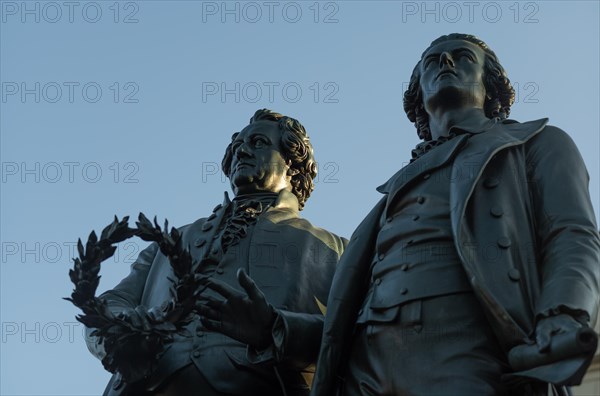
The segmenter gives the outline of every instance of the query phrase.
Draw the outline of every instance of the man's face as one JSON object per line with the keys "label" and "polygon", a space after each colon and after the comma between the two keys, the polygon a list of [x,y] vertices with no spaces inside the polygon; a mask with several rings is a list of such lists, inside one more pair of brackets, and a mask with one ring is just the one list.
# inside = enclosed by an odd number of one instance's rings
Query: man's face
{"label": "man's face", "polygon": [[232,143],[233,158],[231,163],[230,180],[235,195],[244,194],[250,194],[262,192],[277,192],[290,187],[290,178],[287,174],[289,167],[281,152],[281,133],[277,123],[272,121],[258,121],[246,127],[240,132]]}
{"label": "man's face", "polygon": [[461,40],[449,40],[437,44],[430,48],[422,58],[420,84],[426,111],[429,113],[429,108],[439,105],[462,106],[483,108],[486,97],[485,87],[483,82],[484,72],[485,53],[479,46],[470,42]]}

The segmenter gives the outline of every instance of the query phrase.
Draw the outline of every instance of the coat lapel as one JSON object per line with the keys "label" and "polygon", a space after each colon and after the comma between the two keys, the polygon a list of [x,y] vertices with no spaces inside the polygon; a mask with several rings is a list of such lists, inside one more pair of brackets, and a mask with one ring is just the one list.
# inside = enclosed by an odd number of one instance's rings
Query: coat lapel
{"label": "coat lapel", "polygon": [[[477,133],[472,136],[465,147],[460,152],[453,163],[453,174],[460,175],[451,185],[450,196],[451,225],[456,242],[461,240],[460,223],[463,219],[467,203],[486,165],[496,153],[506,148],[522,144],[526,142],[542,130],[548,122],[548,118],[545,118],[524,123],[520,123],[508,120],[497,124],[483,133]],[[456,246],[461,254],[460,246]],[[462,262],[466,262],[464,256]]]}

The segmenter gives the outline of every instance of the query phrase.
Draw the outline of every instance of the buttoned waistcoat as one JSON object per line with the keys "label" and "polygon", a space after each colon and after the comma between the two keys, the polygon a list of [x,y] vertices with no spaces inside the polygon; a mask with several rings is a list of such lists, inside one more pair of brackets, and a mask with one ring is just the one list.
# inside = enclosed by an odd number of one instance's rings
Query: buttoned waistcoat
{"label": "buttoned waistcoat", "polygon": [[557,127],[547,126],[547,118],[524,123],[506,120],[471,136],[460,135],[403,168],[378,190],[386,195],[366,217],[353,234],[336,271],[330,292],[322,342],[311,396],[331,396],[335,394],[347,359],[357,314],[368,288],[370,262],[381,216],[388,210],[395,196],[409,188],[412,182],[450,161],[452,165],[450,196],[451,223],[455,246],[474,292],[482,304],[492,327],[505,351],[524,342],[533,331],[536,318],[561,310],[578,315],[587,315],[593,325],[598,310],[600,273],[599,266],[600,240],[588,190],[589,178],[580,154],[569,136]]}

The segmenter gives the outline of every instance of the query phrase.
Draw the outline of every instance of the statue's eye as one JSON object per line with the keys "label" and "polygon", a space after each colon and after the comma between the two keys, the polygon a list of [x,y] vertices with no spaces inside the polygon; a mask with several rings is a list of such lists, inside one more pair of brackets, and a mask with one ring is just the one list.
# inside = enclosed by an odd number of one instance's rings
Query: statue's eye
{"label": "statue's eye", "polygon": [[430,66],[431,64],[435,62],[435,58],[433,57],[429,57],[425,59],[424,63],[424,67],[426,68]]}
{"label": "statue's eye", "polygon": [[265,147],[270,143],[265,138],[260,136],[256,136],[253,140],[253,144],[255,148],[261,148]]}
{"label": "statue's eye", "polygon": [[458,55],[461,57],[464,57],[471,61],[471,62],[475,62],[476,60],[474,56],[471,53],[467,52],[462,52]]}

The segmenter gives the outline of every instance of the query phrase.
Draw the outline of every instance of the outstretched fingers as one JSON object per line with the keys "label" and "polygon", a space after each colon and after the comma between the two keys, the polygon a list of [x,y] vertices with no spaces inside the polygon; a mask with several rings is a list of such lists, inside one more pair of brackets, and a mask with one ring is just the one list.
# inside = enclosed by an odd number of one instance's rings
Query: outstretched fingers
{"label": "outstretched fingers", "polygon": [[199,314],[204,318],[211,320],[221,321],[222,314],[219,310],[215,309],[207,304],[197,303],[196,305],[196,309]]}
{"label": "outstretched fingers", "polygon": [[246,292],[249,298],[254,301],[264,301],[265,297],[261,290],[258,287],[251,277],[241,268],[237,272],[237,278],[239,283]]}
{"label": "outstretched fingers", "polygon": [[227,284],[219,280],[211,279],[206,282],[206,287],[216,292],[222,296],[226,299],[232,298],[240,295],[240,292]]}

